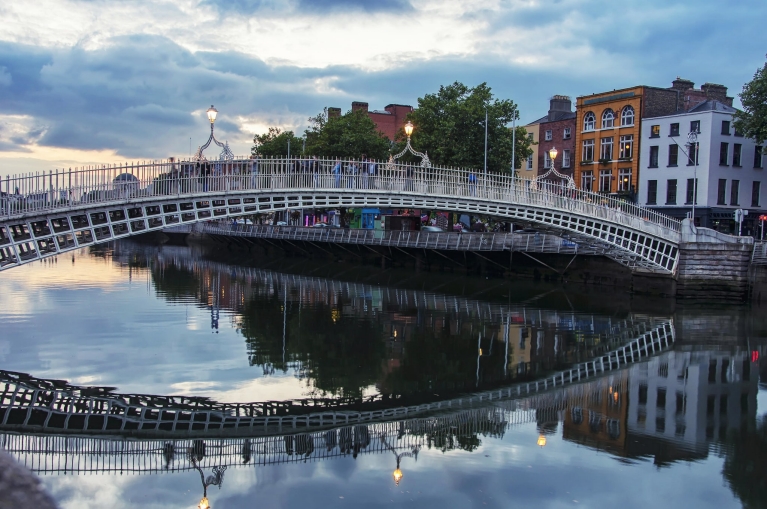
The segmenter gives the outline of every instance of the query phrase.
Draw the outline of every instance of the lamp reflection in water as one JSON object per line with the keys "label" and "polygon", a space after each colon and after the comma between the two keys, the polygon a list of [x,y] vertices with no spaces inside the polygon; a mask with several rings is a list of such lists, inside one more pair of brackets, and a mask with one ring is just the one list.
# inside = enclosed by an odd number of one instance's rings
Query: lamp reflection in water
{"label": "lamp reflection in water", "polygon": [[223,483],[223,479],[226,466],[214,466],[212,470],[213,474],[206,478],[203,471],[198,463],[198,458],[196,457],[194,448],[190,448],[189,453],[190,459],[193,466],[199,473],[201,478],[201,482],[203,486],[203,496],[198,505],[198,509],[210,509],[210,504],[207,497],[207,487],[213,485],[217,485],[220,489]]}
{"label": "lamp reflection in water", "polygon": [[538,438],[537,443],[538,446],[543,447],[545,446],[547,441],[546,437],[542,434],[540,434]]}
{"label": "lamp reflection in water", "polygon": [[385,434],[381,432],[380,439],[383,445],[395,455],[396,459],[396,467],[393,473],[393,478],[396,486],[398,486],[403,476],[400,466],[402,458],[407,457],[413,457],[417,462],[417,455],[420,449],[418,446],[414,447],[408,452],[397,453],[394,447],[391,446],[386,439]]}

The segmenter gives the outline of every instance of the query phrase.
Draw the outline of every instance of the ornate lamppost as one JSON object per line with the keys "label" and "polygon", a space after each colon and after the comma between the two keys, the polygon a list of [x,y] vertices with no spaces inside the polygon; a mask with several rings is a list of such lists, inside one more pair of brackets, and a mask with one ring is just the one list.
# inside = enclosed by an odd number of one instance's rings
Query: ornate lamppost
{"label": "ornate lamppost", "polygon": [[427,154],[416,151],[411,147],[411,136],[414,129],[412,122],[408,121],[404,128],[407,138],[406,147],[399,153],[393,156],[390,156],[389,163],[391,164],[408,152],[416,156],[421,158],[420,166],[426,168],[432,167]]}
{"label": "ornate lamppost", "polygon": [[688,149],[688,153],[693,158],[694,166],[693,193],[691,217],[693,228],[695,224],[695,207],[697,200],[697,173],[698,159],[697,136],[697,132],[693,131],[688,134],[688,141],[687,145]]}
{"label": "ornate lamppost", "polygon": [[403,452],[398,454],[394,448],[387,441],[384,433],[380,433],[380,439],[383,445],[395,455],[396,459],[396,467],[392,474],[396,485],[398,486],[403,476],[400,466],[402,458],[407,457],[414,457],[417,462],[417,455],[419,451],[419,447],[414,447],[408,452]]}
{"label": "ornate lamppost", "polygon": [[218,111],[212,104],[211,106],[206,112],[208,118],[210,122],[210,135],[205,144],[199,147],[193,157],[193,161],[205,161],[206,159],[203,153],[205,151],[212,142],[223,149],[219,156],[219,160],[234,160],[234,155],[229,147],[227,142],[222,143],[217,140],[214,135],[214,125]]}
{"label": "ornate lamppost", "polygon": [[544,182],[547,177],[551,174],[567,182],[566,184],[567,188],[571,189],[575,189],[575,184],[573,179],[569,175],[565,175],[561,173],[555,169],[555,160],[558,153],[557,149],[553,146],[549,151],[549,155],[551,162],[551,167],[545,174],[537,176],[535,180],[536,188],[539,183]]}

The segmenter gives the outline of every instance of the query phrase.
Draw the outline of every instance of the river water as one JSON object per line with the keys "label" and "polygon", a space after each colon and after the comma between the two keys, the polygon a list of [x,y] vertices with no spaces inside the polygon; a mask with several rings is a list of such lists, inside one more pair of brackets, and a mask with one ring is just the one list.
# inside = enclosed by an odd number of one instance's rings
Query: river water
{"label": "river water", "polygon": [[[592,507],[764,507],[767,502],[767,352],[765,312],[757,307],[635,299],[618,289],[564,287],[529,281],[510,282],[437,273],[427,274],[295,259],[261,260],[205,247],[157,246],[124,242],[10,270],[0,274],[0,367],[5,389],[0,439],[7,450],[37,473],[62,508],[196,507],[206,489],[195,464],[210,482],[224,465],[222,481],[206,486],[210,507]],[[278,417],[299,415],[372,416],[368,421],[301,429],[256,427],[217,431],[125,431],[77,427],[16,421],[5,408],[18,384],[56,392],[59,401],[77,395],[87,413],[96,400],[174,406],[185,396],[185,403],[231,412],[238,402]]]}

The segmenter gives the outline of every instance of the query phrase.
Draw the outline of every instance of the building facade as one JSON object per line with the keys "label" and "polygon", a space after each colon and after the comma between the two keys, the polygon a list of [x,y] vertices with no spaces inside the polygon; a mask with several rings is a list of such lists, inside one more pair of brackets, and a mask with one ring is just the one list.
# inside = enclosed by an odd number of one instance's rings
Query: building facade
{"label": "building facade", "polygon": [[377,129],[389,139],[393,141],[396,136],[398,131],[405,125],[407,115],[415,109],[409,105],[388,104],[383,111],[378,110],[370,111],[368,103],[356,101],[352,103],[352,111],[363,110],[373,120],[376,125]]}
{"label": "building facade", "polygon": [[[763,148],[734,131],[733,123],[734,108],[715,99],[697,102],[686,112],[647,119],[643,123],[641,131],[642,143],[638,202],[673,217],[684,218],[692,209],[693,199],[696,205],[695,224],[728,233],[737,233],[734,211],[739,208],[750,210],[743,223],[743,234],[756,234],[757,217],[765,212]],[[696,147],[687,146],[689,132],[697,132]],[[697,197],[694,182],[697,174]]]}
{"label": "building facade", "polygon": [[517,175],[521,178],[527,180],[534,179],[538,174],[538,160],[539,124],[536,122],[524,126],[528,136],[532,153],[526,160],[522,162],[522,168],[518,170]]}

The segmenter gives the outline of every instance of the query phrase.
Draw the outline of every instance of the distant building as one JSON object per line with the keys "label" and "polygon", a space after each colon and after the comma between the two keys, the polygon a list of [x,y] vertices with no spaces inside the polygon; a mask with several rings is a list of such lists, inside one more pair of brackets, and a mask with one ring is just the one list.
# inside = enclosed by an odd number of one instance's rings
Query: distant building
{"label": "distant building", "polygon": [[[701,102],[694,94],[685,95],[686,103],[692,105],[689,111],[648,119],[642,123],[642,141],[639,203],[654,208],[671,217],[683,218],[691,211],[694,193],[694,177],[697,173],[696,224],[728,233],[738,233],[733,210],[740,208],[750,210],[743,223],[743,234],[756,234],[758,216],[765,212],[764,200],[764,159],[761,146],[757,146],[753,140],[745,138],[733,128],[733,114],[737,111],[726,103],[716,99],[705,99]],[[688,132],[697,131],[697,147],[691,152],[688,146]]]}
{"label": "distant building", "polygon": [[573,158],[575,151],[575,136],[576,114],[572,109],[572,103],[569,96],[555,95],[550,100],[550,107],[547,115],[525,126],[528,133],[538,145],[533,145],[533,155],[529,157],[520,174],[526,179],[528,170],[533,178],[545,174],[552,167],[548,151],[552,148],[556,148],[558,152],[557,158],[554,164],[557,171],[566,175],[573,176]]}
{"label": "distant building", "polygon": [[641,128],[645,120],[686,112],[709,100],[714,100],[731,107],[733,98],[727,96],[727,88],[721,85],[706,83],[699,89],[694,89],[694,82],[677,77],[669,88],[638,86],[578,97],[576,108],[576,137],[575,141],[576,159],[574,175],[577,185],[583,189],[608,194],[624,195],[633,201],[639,192],[640,172]]}
{"label": "distant building", "polygon": [[[385,107],[383,111],[378,110],[370,111],[368,103],[356,101],[352,103],[351,111],[363,110],[374,122],[378,130],[388,138],[393,141],[399,129],[405,125],[407,115],[415,109],[409,105],[390,104]],[[341,109],[330,107],[328,110],[328,117],[331,118],[341,116]]]}

